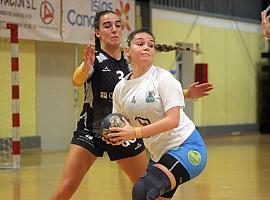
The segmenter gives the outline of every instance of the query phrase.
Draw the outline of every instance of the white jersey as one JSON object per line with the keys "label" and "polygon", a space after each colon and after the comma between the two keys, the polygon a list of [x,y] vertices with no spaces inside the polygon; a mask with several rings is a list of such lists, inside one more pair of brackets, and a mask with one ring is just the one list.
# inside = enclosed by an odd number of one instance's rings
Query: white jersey
{"label": "white jersey", "polygon": [[151,68],[142,76],[136,79],[128,80],[129,74],[116,85],[113,95],[113,112],[118,112],[123,114],[129,118],[132,126],[144,126],[160,120],[164,117],[167,110],[176,106],[180,106],[180,118],[178,127],[173,129],[148,138],[144,138],[144,142],[151,155],[151,159],[156,162],[160,159],[163,154],[172,149],[182,144],[190,135],[195,128],[195,126],[191,120],[186,116],[183,110],[184,106],[185,106],[183,93],[181,84],[166,70],[152,65]]}

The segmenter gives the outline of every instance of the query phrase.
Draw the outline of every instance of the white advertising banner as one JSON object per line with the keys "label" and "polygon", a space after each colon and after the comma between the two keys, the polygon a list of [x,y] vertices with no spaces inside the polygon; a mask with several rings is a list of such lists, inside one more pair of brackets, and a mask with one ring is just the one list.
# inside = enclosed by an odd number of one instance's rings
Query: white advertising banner
{"label": "white advertising banner", "polygon": [[8,23],[14,23],[18,24],[19,28],[19,38],[22,39],[38,40],[49,41],[61,41],[60,29],[61,25],[60,23],[61,15],[61,0],[0,0],[0,21]]}
{"label": "white advertising banner", "polygon": [[63,4],[62,33],[63,41],[66,42],[84,44],[94,44],[94,31],[93,26],[95,14],[100,11],[107,10],[111,10],[116,12],[120,17],[122,21],[123,27],[123,41],[130,32],[134,30],[135,26],[135,4],[134,0],[79,0],[75,1],[69,0],[63,0]]}

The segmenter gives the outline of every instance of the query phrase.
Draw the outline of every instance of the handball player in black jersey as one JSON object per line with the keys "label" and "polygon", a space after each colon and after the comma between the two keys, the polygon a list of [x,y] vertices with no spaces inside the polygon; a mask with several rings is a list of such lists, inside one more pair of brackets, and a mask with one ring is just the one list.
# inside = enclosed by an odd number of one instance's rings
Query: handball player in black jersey
{"label": "handball player in black jersey", "polygon": [[[87,46],[84,51],[84,61],[75,71],[73,77],[73,86],[84,86],[85,90],[85,98],[82,112],[72,139],[71,144],[65,163],[62,177],[56,189],[52,195],[51,200],[61,200],[70,199],[75,192],[87,172],[95,161],[97,157],[102,157],[105,151],[106,151],[111,161],[116,161],[124,172],[125,172],[134,184],[145,172],[148,164],[148,158],[144,150],[144,145],[142,139],[135,139],[128,141],[118,146],[113,146],[105,142],[100,138],[96,136],[100,128],[101,122],[105,116],[112,112],[112,96],[115,85],[129,73],[129,67],[120,48],[122,37],[122,26],[120,18],[112,11],[107,10],[96,13],[94,24],[95,32],[95,51],[92,47]],[[187,98],[196,98],[208,95],[208,91],[212,89],[212,84],[199,85],[198,83],[193,83],[188,90],[184,90],[184,96]]]}

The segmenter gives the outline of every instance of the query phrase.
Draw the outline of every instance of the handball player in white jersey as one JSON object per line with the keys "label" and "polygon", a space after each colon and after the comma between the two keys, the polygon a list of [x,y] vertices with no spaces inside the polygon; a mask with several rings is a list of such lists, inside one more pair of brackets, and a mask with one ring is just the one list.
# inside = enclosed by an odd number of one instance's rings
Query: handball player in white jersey
{"label": "handball player in white jersey", "polygon": [[149,150],[151,158],[146,174],[139,179],[134,186],[132,194],[134,200],[143,200],[168,199],[172,198],[178,186],[186,182],[199,175],[205,167],[207,159],[207,155],[206,148],[202,139],[194,124],[186,115],[183,110],[185,104],[181,84],[166,70],[153,65],[155,40],[153,34],[146,29],[141,29],[131,33],[127,40],[126,54],[130,61],[132,72],[128,75],[116,85],[113,95],[113,112],[117,112],[126,116],[130,121],[130,125],[125,119],[126,125],[124,128],[110,128],[110,132],[109,136],[113,145],[120,145],[124,142],[136,138],[143,138],[145,146]]}

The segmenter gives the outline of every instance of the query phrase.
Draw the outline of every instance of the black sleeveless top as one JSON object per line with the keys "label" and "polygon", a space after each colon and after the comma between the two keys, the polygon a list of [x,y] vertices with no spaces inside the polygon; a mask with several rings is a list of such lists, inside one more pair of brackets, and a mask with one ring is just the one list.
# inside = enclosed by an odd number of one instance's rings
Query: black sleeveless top
{"label": "black sleeveless top", "polygon": [[91,76],[87,80],[84,84],[85,92],[85,97],[84,102],[83,109],[80,115],[80,118],[77,124],[77,131],[84,131],[96,134],[99,132],[101,122],[103,118],[112,112],[112,101],[113,91],[116,84],[130,72],[130,70],[122,51],[121,59],[117,60],[113,58],[101,49],[95,52],[95,59],[93,67],[93,72]]}

